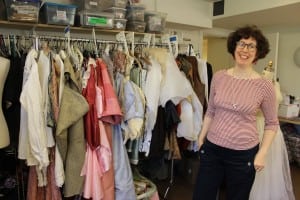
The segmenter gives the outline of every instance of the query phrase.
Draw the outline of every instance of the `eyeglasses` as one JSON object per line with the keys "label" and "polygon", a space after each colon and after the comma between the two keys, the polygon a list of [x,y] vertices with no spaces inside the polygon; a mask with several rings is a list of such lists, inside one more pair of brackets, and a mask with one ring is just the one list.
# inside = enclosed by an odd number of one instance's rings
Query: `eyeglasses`
{"label": "eyeglasses", "polygon": [[237,44],[237,46],[236,47],[240,49],[244,49],[246,46],[248,50],[252,52],[256,50],[256,45],[252,43],[250,43],[248,44],[242,41],[238,41]]}

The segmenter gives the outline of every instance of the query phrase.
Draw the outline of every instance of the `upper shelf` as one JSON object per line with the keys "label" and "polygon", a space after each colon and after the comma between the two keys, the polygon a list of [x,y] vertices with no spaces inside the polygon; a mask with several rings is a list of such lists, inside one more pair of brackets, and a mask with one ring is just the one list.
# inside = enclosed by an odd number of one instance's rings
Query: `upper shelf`
{"label": "upper shelf", "polygon": [[[66,26],[55,25],[41,24],[34,23],[18,22],[14,22],[10,21],[0,20],[0,30],[1,28],[10,29],[15,29],[27,31],[40,31],[59,32],[63,32],[66,27]],[[80,27],[70,26],[70,32],[73,33],[88,33],[92,32],[93,28],[93,27]],[[96,33],[107,34],[107,35],[116,34],[120,32],[121,32],[121,30],[117,30],[98,28],[100,27],[94,27],[94,29]],[[135,35],[143,35],[146,33],[135,32]],[[125,33],[130,33],[127,31],[125,31]],[[155,35],[159,35],[161,34],[157,34]]]}

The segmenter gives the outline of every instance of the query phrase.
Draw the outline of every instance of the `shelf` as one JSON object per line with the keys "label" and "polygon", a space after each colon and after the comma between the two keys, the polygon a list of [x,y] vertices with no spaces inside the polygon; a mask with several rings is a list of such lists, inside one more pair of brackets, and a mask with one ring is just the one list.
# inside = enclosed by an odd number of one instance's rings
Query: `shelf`
{"label": "shelf", "polygon": [[[55,25],[41,24],[32,23],[20,22],[14,22],[2,20],[0,20],[0,28],[16,29],[28,31],[42,31],[59,32],[63,32],[66,27],[66,26]],[[93,28],[94,27],[80,27],[70,26],[70,32],[77,33],[88,33],[92,32]],[[116,34],[120,32],[121,32],[121,30],[103,29],[104,28],[95,27],[94,29],[96,33],[107,34],[107,35]],[[135,32],[135,35],[143,35],[147,33],[145,33]],[[125,31],[125,33],[129,33],[129,31]],[[154,34],[158,36],[162,34]]]}

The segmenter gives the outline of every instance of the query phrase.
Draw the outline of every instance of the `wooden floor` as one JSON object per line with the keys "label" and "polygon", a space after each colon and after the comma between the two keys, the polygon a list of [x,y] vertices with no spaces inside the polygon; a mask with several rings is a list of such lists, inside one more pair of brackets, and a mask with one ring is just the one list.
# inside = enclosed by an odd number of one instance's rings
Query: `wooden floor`
{"label": "wooden floor", "polygon": [[[194,185],[193,181],[191,181],[190,177],[185,175],[183,176],[179,174],[176,174],[176,167],[175,169],[173,182],[174,183],[170,184],[170,179],[165,181],[156,182],[160,196],[160,200],[191,200],[194,187]],[[295,197],[296,200],[300,200],[300,166],[299,166],[295,164],[291,164],[290,166],[293,185]],[[223,197],[219,198],[222,199],[226,199]]]}

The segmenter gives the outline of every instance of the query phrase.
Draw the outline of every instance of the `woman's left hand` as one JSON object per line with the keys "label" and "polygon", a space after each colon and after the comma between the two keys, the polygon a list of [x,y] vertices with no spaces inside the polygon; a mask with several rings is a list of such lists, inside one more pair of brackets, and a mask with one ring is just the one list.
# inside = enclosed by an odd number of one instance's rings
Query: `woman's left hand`
{"label": "woman's left hand", "polygon": [[254,162],[254,167],[257,172],[261,171],[261,169],[262,171],[265,165],[265,156],[261,154],[258,152],[255,157]]}

